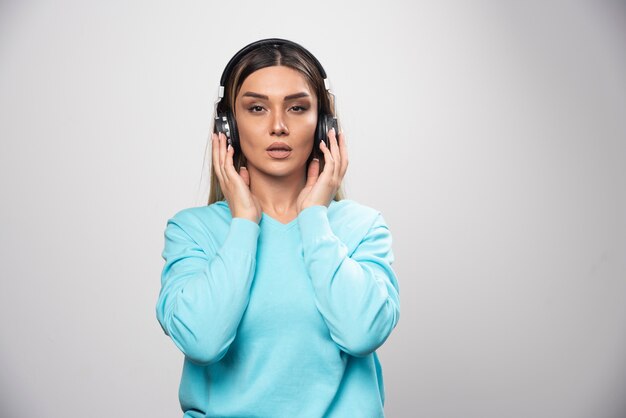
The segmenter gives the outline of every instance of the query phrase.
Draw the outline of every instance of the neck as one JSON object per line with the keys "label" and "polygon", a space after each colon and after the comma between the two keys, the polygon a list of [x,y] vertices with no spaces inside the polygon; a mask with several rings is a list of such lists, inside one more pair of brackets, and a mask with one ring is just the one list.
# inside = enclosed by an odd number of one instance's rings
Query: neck
{"label": "neck", "polygon": [[263,211],[273,218],[289,220],[297,217],[297,199],[305,184],[306,180],[304,169],[301,173],[299,172],[288,176],[280,177],[270,176],[255,169],[250,166],[250,187],[251,193],[255,195],[259,201]]}

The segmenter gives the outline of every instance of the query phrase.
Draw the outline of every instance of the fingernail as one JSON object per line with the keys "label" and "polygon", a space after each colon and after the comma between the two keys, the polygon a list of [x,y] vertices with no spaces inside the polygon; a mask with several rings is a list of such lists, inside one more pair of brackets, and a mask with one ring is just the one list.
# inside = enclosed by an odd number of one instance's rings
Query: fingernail
{"label": "fingernail", "polygon": [[319,162],[319,158],[313,158],[313,161],[315,161]]}
{"label": "fingernail", "polygon": [[232,148],[231,144],[228,144],[227,150],[230,151],[231,147]]}
{"label": "fingernail", "polygon": [[247,170],[247,167],[243,166],[241,166],[240,169]]}

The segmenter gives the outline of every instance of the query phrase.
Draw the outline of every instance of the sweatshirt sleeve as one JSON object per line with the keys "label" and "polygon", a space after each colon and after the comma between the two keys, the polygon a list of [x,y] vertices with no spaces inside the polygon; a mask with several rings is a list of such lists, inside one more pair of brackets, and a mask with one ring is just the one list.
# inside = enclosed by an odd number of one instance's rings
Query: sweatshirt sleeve
{"label": "sweatshirt sleeve", "polygon": [[238,218],[233,218],[221,248],[215,250],[202,248],[188,233],[193,227],[187,219],[176,216],[168,221],[165,232],[165,245],[162,255],[165,261],[161,277],[161,288],[156,308],[157,318],[163,330],[189,359],[200,364],[208,364],[220,360],[227,351],[235,336],[239,323],[248,304],[251,285],[254,274],[259,226],[251,221]]}
{"label": "sweatshirt sleeve", "polygon": [[299,215],[298,222],[301,232],[305,264],[313,285],[317,306],[330,331],[331,337],[342,350],[353,356],[364,356],[372,352],[382,345],[398,322],[399,316],[399,289],[396,276],[392,269],[393,255],[391,247],[391,235],[381,215],[377,215],[373,223],[352,254],[348,255],[348,248],[332,231],[328,217],[328,208],[324,206],[313,206],[303,210]]}

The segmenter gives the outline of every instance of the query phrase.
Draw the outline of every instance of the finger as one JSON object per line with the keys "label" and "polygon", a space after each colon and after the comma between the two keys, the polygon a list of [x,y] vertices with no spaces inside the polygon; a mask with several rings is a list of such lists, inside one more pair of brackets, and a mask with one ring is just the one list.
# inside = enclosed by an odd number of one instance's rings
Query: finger
{"label": "finger", "polygon": [[229,180],[235,179],[238,175],[233,163],[234,149],[230,143],[227,148],[226,153],[224,164],[224,169],[227,176]]}
{"label": "finger", "polygon": [[225,158],[225,136],[223,133],[219,133],[219,147],[218,145],[219,153],[219,163],[220,167],[223,167]]}
{"label": "finger", "polygon": [[330,145],[330,151],[332,156],[335,163],[333,166],[333,178],[337,179],[339,175],[339,170],[341,162],[341,158],[338,145],[336,132],[334,128],[331,128],[328,134],[329,141]]}
{"label": "finger", "polygon": [[333,158],[330,149],[324,144],[322,151],[324,155],[324,166],[321,173],[319,175],[317,182],[322,184],[326,187],[332,187],[332,183],[334,183],[334,166],[336,163]]}
{"label": "finger", "polygon": [[334,169],[334,160],[330,151],[323,140],[320,143],[320,148],[324,156],[324,167],[320,176],[327,178],[332,176]]}
{"label": "finger", "polygon": [[227,174],[225,169],[226,149],[226,138],[225,134],[221,133],[219,135],[219,165],[221,172],[223,178],[226,183],[228,180]]}
{"label": "finger", "polygon": [[320,167],[319,159],[315,158],[310,162],[308,169],[307,175],[307,179],[305,187],[314,185],[316,182],[319,176],[319,165]]}
{"label": "finger", "polygon": [[248,186],[249,188],[250,184],[250,180],[249,173],[246,167],[245,166],[241,166],[243,167],[240,167],[239,175],[240,175],[247,187]]}
{"label": "finger", "polygon": [[343,179],[347,170],[349,160],[348,159],[348,154],[346,142],[344,133],[342,131],[339,135],[339,146],[341,158],[340,179]]}

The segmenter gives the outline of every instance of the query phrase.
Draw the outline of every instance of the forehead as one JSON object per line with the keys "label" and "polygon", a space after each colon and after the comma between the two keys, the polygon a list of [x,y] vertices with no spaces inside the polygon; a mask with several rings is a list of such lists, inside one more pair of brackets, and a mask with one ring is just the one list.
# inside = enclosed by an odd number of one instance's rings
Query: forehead
{"label": "forehead", "polygon": [[270,66],[258,70],[252,73],[246,78],[242,84],[238,96],[248,91],[250,91],[270,96],[278,96],[282,97],[293,93],[306,92],[314,97],[314,92],[304,75],[300,72],[292,68],[284,66]]}

